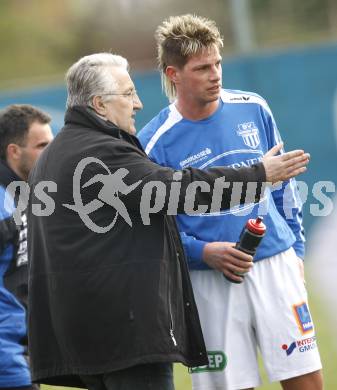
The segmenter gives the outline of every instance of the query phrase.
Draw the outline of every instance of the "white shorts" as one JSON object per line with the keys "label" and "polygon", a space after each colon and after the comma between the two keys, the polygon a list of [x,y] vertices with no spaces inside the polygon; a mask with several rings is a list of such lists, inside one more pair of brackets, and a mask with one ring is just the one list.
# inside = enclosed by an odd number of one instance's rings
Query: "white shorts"
{"label": "white shorts", "polygon": [[322,367],[316,341],[315,332],[307,301],[307,293],[300,274],[297,256],[292,248],[284,252],[272,257],[255,263],[252,270],[246,275],[243,284],[233,284],[226,280],[221,273],[211,270],[190,272],[194,293],[198,308],[209,358],[209,366],[191,369],[193,390],[235,390],[256,387],[261,384],[257,359],[257,346],[260,350],[270,381],[280,381],[315,371]]}

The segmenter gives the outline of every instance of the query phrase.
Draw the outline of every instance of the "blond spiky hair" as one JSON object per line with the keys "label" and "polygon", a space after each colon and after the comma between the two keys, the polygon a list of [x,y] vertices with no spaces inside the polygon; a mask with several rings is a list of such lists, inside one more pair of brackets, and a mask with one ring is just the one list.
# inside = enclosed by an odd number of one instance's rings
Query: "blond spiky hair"
{"label": "blond spiky hair", "polygon": [[174,100],[176,96],[176,89],[174,84],[165,74],[166,68],[170,65],[176,66],[181,68],[185,65],[189,57],[196,54],[205,48],[209,48],[214,45],[219,49],[223,47],[223,41],[215,22],[206,18],[190,14],[169,17],[156,30],[155,35],[157,46],[159,67],[161,74],[162,86],[166,94],[170,101]]}

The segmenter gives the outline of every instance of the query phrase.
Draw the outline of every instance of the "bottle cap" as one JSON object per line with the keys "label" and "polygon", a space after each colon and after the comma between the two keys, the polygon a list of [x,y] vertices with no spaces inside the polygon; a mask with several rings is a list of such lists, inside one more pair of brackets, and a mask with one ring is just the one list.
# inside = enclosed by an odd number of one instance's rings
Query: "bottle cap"
{"label": "bottle cap", "polygon": [[255,221],[255,219],[250,219],[247,221],[246,228],[251,232],[258,235],[264,235],[266,230],[266,227],[264,223],[263,222],[263,218],[261,217],[257,217]]}

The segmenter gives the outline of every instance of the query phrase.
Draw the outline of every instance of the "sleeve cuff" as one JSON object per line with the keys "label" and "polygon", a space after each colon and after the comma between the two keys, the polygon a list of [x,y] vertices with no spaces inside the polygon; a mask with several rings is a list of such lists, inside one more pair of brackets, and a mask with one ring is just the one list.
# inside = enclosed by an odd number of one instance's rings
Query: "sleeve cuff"
{"label": "sleeve cuff", "polygon": [[204,247],[207,243],[207,242],[199,240],[194,240],[193,243],[193,245],[190,245],[188,252],[188,256],[189,260],[190,263],[201,262],[203,261],[203,251]]}

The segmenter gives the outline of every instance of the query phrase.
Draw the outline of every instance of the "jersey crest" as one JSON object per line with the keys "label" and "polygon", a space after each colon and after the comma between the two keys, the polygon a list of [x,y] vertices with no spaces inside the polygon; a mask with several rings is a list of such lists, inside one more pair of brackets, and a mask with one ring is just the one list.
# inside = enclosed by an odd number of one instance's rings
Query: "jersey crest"
{"label": "jersey crest", "polygon": [[245,145],[251,148],[256,149],[259,145],[260,144],[259,131],[254,122],[252,121],[253,122],[248,122],[239,124],[238,127],[237,134],[242,137]]}

